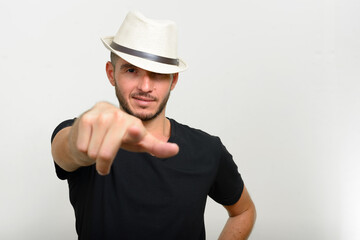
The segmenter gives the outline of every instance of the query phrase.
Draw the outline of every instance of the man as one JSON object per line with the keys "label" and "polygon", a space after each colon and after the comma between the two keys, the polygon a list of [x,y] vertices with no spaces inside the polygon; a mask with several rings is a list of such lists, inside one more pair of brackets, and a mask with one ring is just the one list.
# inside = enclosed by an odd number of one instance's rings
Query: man
{"label": "man", "polygon": [[137,12],[129,12],[116,35],[102,39],[103,43],[111,52],[111,61],[106,64],[107,77],[114,87],[120,104],[120,108],[105,102],[100,102],[76,119],[64,121],[54,131],[52,138],[52,152],[58,178],[68,180],[71,203],[75,209],[76,229],[80,239],[205,239],[204,219],[203,218],[207,195],[225,207],[230,217],[221,234],[220,239],[247,239],[255,221],[255,208],[232,158],[219,139],[165,117],[166,104],[170,94],[177,84],[179,73],[187,68],[185,62],[179,59],[177,53],[177,36],[175,23],[168,21],[161,21],[149,19]]}

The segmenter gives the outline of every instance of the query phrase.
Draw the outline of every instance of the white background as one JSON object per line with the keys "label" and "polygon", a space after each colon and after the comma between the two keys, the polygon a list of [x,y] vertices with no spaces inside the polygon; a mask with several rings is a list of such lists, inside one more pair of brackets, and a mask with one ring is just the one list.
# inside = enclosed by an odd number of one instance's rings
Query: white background
{"label": "white background", "polygon": [[[179,29],[179,54],[191,67],[180,76],[180,80],[170,99],[167,115],[181,122],[204,130],[221,138],[235,159],[257,208],[258,217],[251,239],[281,240],[296,239],[338,239],[351,240],[360,239],[360,179],[359,175],[360,145],[360,2],[356,0],[293,0],[151,1],[145,0],[123,1],[96,1],[0,0],[0,99],[1,118],[0,131],[1,157],[0,180],[0,239],[76,239],[73,210],[69,202],[67,183],[56,178],[50,151],[50,137],[53,130],[62,120],[77,116],[98,101],[103,100],[117,103],[113,89],[107,80],[104,69],[109,54],[100,41],[100,36],[114,35],[128,10],[139,10],[151,18],[171,19],[177,22]],[[209,199],[205,216],[208,239],[216,239],[227,217],[226,211]]]}

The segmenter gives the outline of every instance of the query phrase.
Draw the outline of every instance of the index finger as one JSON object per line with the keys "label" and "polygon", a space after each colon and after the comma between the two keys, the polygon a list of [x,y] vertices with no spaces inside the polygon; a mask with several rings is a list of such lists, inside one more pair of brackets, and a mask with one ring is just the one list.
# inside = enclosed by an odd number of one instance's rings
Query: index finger
{"label": "index finger", "polygon": [[140,142],[139,141],[139,146],[143,149],[150,154],[159,158],[166,158],[174,156],[179,152],[179,146],[175,143],[165,142],[158,139],[149,133],[147,131],[144,136]]}

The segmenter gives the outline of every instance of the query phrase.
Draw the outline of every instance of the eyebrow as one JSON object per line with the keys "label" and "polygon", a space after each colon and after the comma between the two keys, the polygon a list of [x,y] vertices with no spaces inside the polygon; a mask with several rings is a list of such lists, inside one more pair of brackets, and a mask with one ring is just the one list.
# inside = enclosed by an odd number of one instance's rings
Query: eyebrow
{"label": "eyebrow", "polygon": [[137,67],[129,63],[125,63],[121,65],[120,68],[121,70],[131,68],[137,68]]}
{"label": "eyebrow", "polygon": [[[120,70],[128,69],[131,68],[140,69],[142,69],[129,63],[125,63],[120,66]],[[146,71],[149,72],[151,74],[165,75],[169,75],[170,74],[155,73],[157,72]]]}

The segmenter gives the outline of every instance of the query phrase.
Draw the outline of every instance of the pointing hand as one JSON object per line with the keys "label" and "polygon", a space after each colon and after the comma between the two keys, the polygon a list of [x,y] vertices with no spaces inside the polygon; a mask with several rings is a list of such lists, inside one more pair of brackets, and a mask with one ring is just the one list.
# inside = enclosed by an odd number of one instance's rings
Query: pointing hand
{"label": "pointing hand", "polygon": [[103,102],[97,104],[91,109],[83,114],[75,122],[70,133],[70,151],[74,156],[74,160],[81,166],[88,166],[96,163],[96,168],[99,174],[104,175],[109,173],[113,161],[119,149],[122,148],[129,151],[138,152],[146,152],[160,158],[166,158],[176,155],[180,148],[175,144],[162,141],[150,134],[139,119],[124,112],[118,108],[108,103]]}

